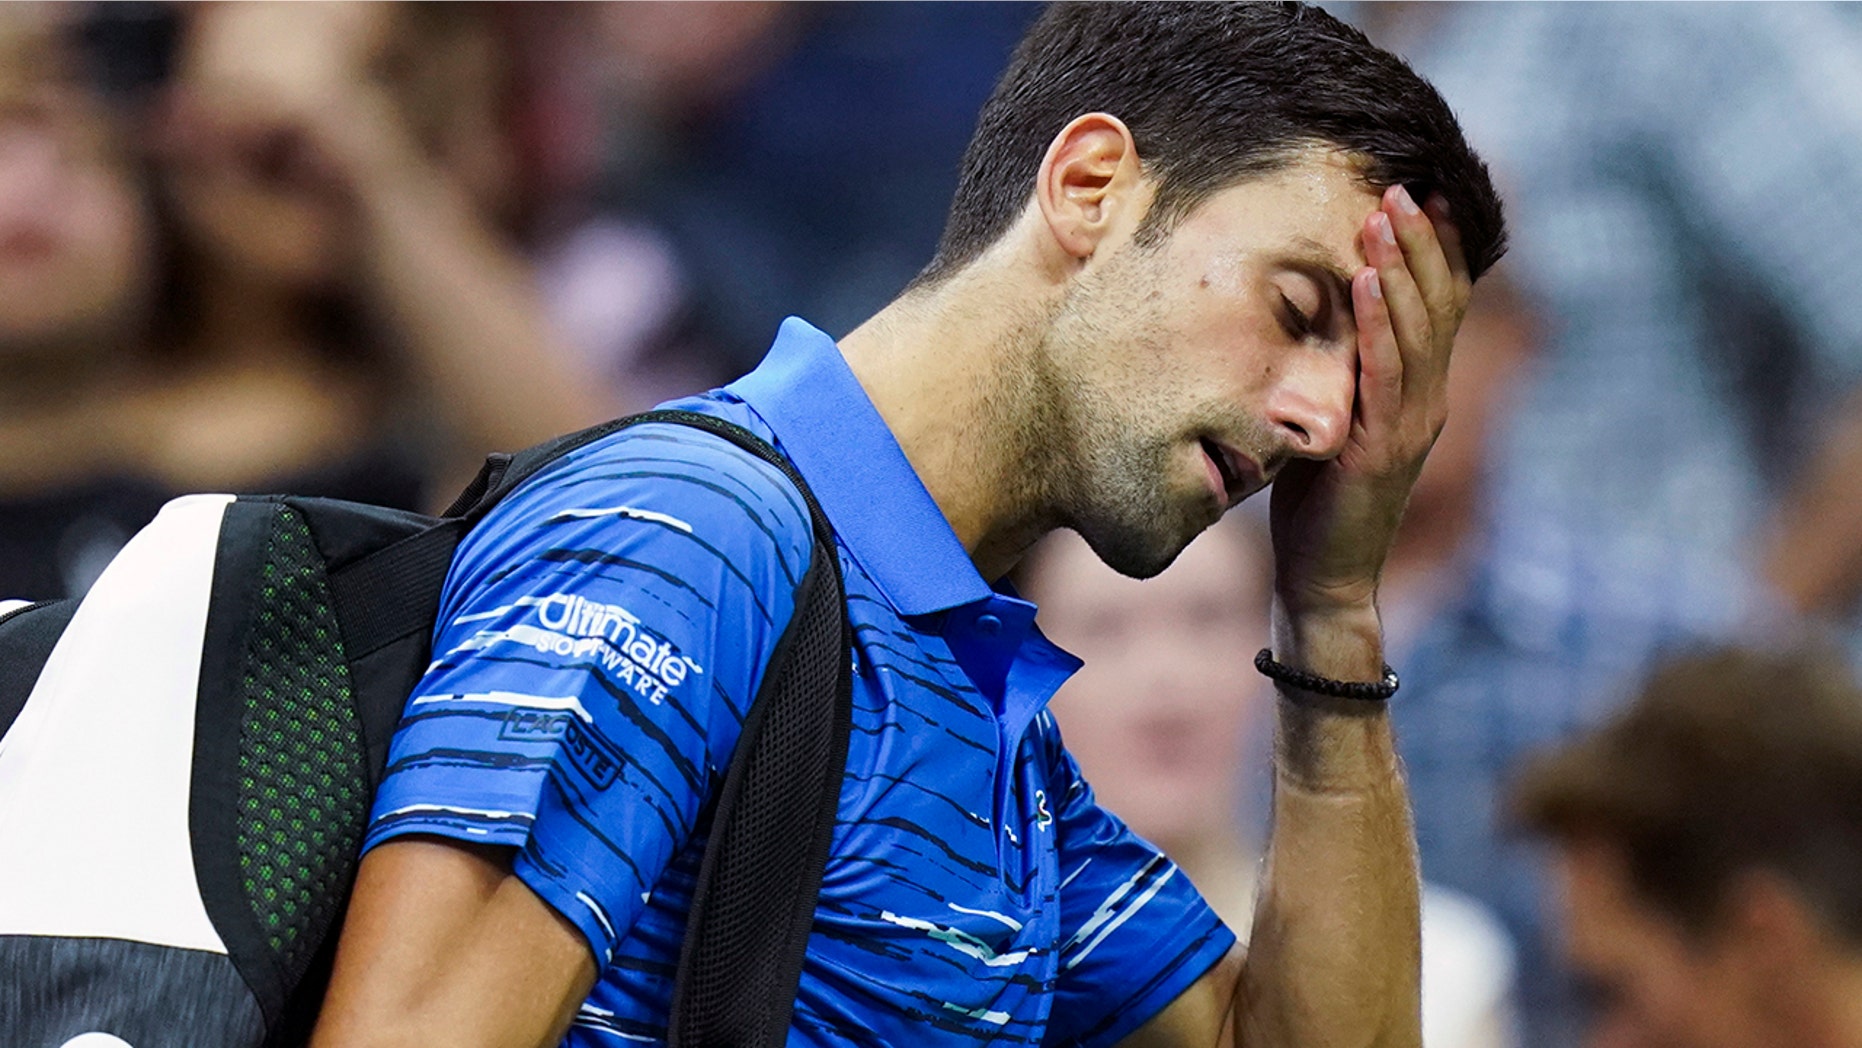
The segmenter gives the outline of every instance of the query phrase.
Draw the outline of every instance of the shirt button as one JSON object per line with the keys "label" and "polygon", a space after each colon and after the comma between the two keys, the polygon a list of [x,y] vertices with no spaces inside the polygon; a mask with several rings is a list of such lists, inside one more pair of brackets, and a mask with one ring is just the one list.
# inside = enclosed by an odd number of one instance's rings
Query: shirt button
{"label": "shirt button", "polygon": [[996,636],[1002,631],[1002,622],[998,617],[992,614],[984,614],[975,619],[975,629],[984,636]]}

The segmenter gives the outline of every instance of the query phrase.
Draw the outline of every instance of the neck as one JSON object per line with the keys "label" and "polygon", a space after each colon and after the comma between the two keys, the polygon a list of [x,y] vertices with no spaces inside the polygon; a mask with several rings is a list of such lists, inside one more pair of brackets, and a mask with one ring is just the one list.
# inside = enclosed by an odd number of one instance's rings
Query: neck
{"label": "neck", "polygon": [[1009,279],[985,259],[932,287],[908,292],[840,341],[848,364],[984,578],[992,582],[1008,572],[1031,544],[1056,524],[1051,494],[1054,440],[1037,358],[1048,317],[1027,303],[1039,296]]}
{"label": "neck", "polygon": [[0,384],[0,413],[10,417],[54,415],[83,407],[109,397],[126,384],[130,373],[139,373],[144,364],[140,352],[100,353],[95,345],[16,348],[10,346],[0,347],[0,361],[4,362],[6,381]]}
{"label": "neck", "polygon": [[0,350],[7,378],[0,385],[0,444],[12,452],[0,458],[0,494],[32,493],[116,469],[134,456],[126,452],[135,439],[126,406],[148,385],[154,372],[141,346],[128,332],[112,327],[76,335],[58,344],[8,346]]}

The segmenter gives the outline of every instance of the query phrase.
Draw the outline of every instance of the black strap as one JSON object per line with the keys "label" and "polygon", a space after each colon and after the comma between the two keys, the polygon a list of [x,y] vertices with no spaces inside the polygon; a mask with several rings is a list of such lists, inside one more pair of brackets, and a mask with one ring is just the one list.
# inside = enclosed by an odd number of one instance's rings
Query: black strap
{"label": "black strap", "polygon": [[494,455],[445,515],[473,524],[520,484],[573,450],[631,425],[666,421],[718,435],[780,469],[809,507],[814,536],[809,568],[796,589],[794,618],[775,648],[716,800],[709,837],[694,894],[672,996],[669,1048],[774,1048],[784,1046],[838,809],[852,715],[851,628],[846,617],[843,582],[832,527],[800,474],[778,450],[740,426],[712,416],[678,410],[657,410],[620,418],[511,455]]}
{"label": "black strap", "polygon": [[450,518],[329,572],[330,593],[343,629],[344,655],[354,662],[414,633],[430,633],[437,613],[440,588],[466,525],[460,519]]}
{"label": "black strap", "polygon": [[[353,664],[393,646],[407,647],[415,635],[430,636],[438,609],[441,588],[458,543],[465,533],[523,481],[570,452],[604,436],[650,418],[650,413],[623,417],[553,439],[514,454],[501,452],[489,455],[477,476],[444,512],[438,523],[329,572],[330,594],[343,630],[344,654]],[[399,705],[390,710],[367,710],[364,718],[372,722],[384,716],[398,718]]]}
{"label": "black strap", "polygon": [[836,818],[852,714],[851,636],[837,551],[830,524],[801,476],[781,454],[747,431],[711,416],[655,411],[651,420],[680,422],[721,435],[783,470],[808,504],[815,532],[810,567],[796,590],[794,615],[772,656],[722,786],[695,891],[672,998],[669,1048],[743,1048],[784,1046]]}
{"label": "black strap", "polygon": [[[442,515],[475,523],[521,483],[570,452],[627,427],[645,422],[664,421],[690,424],[691,419],[719,420],[692,412],[674,411],[649,411],[619,418],[550,440],[516,453],[496,453],[489,455],[479,474]],[[756,443],[763,444],[754,435],[733,426]]]}

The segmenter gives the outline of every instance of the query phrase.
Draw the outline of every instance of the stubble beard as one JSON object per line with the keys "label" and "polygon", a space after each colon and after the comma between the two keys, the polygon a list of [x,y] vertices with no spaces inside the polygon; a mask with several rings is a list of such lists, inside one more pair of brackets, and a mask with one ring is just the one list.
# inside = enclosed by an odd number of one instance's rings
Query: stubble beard
{"label": "stubble beard", "polygon": [[[1044,496],[1060,524],[1078,532],[1103,562],[1123,575],[1148,579],[1170,565],[1188,541],[1214,520],[1207,508],[1170,491],[1173,462],[1185,440],[1154,428],[1182,411],[1153,387],[1156,374],[1132,375],[1126,383],[1104,377],[1107,353],[1125,353],[1135,372],[1152,372],[1137,362],[1166,362],[1166,349],[1130,332],[1148,328],[1136,306],[1144,300],[1143,287],[1125,288],[1102,301],[1103,284],[1081,288],[1050,329],[1035,354],[1036,382],[1044,394],[1033,417],[1044,435],[1032,445],[1047,449],[1052,458],[1036,472],[1049,481]],[[1095,318],[1109,314],[1136,321],[1117,330]]]}

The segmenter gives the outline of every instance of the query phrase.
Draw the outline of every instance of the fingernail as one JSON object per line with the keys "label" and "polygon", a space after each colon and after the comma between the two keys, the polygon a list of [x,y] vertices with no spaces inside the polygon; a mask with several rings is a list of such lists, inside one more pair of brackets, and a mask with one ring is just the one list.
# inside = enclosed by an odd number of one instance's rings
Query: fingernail
{"label": "fingernail", "polygon": [[1404,213],[1410,215],[1416,215],[1421,213],[1420,209],[1416,204],[1406,187],[1399,184],[1395,188],[1395,201],[1399,209]]}
{"label": "fingernail", "polygon": [[1381,280],[1379,274],[1372,270],[1367,281],[1367,288],[1372,298],[1381,301],[1383,297],[1381,286]]}
{"label": "fingernail", "polygon": [[1396,245],[1396,240],[1393,226],[1387,215],[1379,213],[1374,216],[1374,221],[1379,239],[1388,245]]}
{"label": "fingernail", "polygon": [[1450,213],[1450,207],[1446,199],[1438,194],[1431,197],[1428,203],[1429,210],[1437,219],[1448,220]]}

